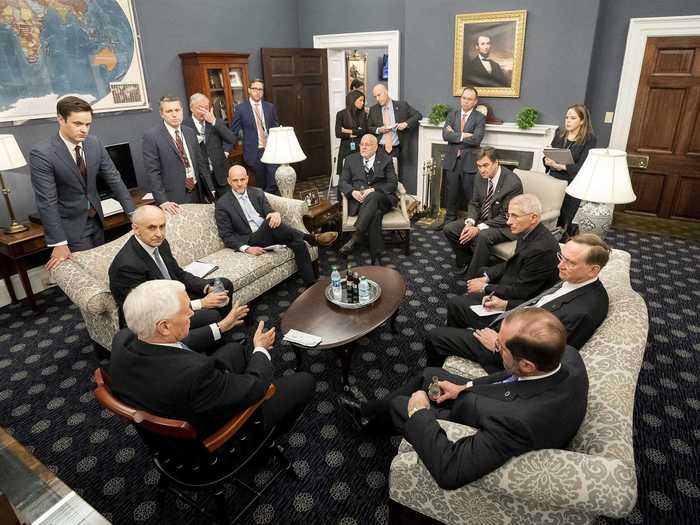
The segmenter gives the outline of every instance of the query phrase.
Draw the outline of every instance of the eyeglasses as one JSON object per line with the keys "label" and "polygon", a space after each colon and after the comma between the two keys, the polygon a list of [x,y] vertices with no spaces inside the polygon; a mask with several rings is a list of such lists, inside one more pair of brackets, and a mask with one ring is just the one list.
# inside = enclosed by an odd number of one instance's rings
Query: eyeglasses
{"label": "eyeglasses", "polygon": [[558,251],[557,256],[557,257],[560,263],[564,263],[567,266],[572,267],[576,265],[577,263],[569,259],[564,256],[559,252]]}
{"label": "eyeglasses", "polygon": [[263,91],[263,88],[254,87],[250,87],[249,90],[254,91]]}

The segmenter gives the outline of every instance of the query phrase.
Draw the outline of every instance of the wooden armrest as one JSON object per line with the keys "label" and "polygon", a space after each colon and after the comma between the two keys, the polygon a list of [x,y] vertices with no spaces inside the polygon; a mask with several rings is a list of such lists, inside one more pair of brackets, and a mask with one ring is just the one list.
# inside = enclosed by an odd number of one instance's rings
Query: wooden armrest
{"label": "wooden armrest", "polygon": [[276,388],[274,384],[270,384],[263,398],[235,416],[230,420],[219,430],[204,440],[203,444],[208,451],[212,452],[216,450],[229,440],[233,435],[237,433],[264,401],[268,400],[274,395]]}

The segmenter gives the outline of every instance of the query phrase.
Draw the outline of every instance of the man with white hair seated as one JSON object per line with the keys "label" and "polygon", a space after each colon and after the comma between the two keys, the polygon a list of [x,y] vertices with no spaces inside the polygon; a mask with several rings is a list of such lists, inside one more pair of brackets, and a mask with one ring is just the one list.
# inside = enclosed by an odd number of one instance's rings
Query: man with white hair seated
{"label": "man with white hair seated", "polygon": [[499,312],[483,317],[478,316],[471,308],[495,296],[505,300],[528,300],[558,282],[558,262],[559,246],[557,240],[540,222],[543,207],[537,196],[530,194],[522,194],[512,198],[508,204],[507,223],[517,242],[514,255],[508,260],[502,263],[479,269],[480,277],[467,280],[468,295],[451,297],[448,303],[447,326],[466,328],[485,328]]}
{"label": "man with white hair seated", "polygon": [[[297,419],[313,392],[315,383],[313,376],[305,371],[274,379],[270,354],[275,342],[275,328],[265,331],[263,321],[259,323],[253,339],[254,350],[248,356],[241,345],[234,343],[225,344],[209,356],[194,351],[181,341],[188,335],[192,312],[189,299],[182,283],[171,280],[152,280],[137,286],[128,296],[124,304],[124,314],[128,328],[117,333],[113,339],[110,370],[113,391],[116,397],[133,406],[159,416],[189,421],[202,435],[208,435],[217,430],[234,415],[260,400],[272,382],[276,387],[276,394],[262,405],[265,429],[277,425],[279,433],[287,430]],[[232,311],[237,318],[235,324],[241,324],[248,308],[236,305]]]}

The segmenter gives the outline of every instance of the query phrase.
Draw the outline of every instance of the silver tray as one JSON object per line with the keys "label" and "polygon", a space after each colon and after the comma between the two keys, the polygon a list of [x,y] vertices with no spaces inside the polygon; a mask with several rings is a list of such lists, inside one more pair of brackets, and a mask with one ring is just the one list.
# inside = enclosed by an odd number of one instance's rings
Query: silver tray
{"label": "silver tray", "polygon": [[371,280],[367,279],[369,286],[369,292],[370,298],[367,303],[348,303],[341,300],[338,300],[333,297],[332,288],[330,284],[325,288],[325,295],[328,301],[344,309],[360,309],[372,304],[378,300],[382,293],[381,286],[377,283]]}

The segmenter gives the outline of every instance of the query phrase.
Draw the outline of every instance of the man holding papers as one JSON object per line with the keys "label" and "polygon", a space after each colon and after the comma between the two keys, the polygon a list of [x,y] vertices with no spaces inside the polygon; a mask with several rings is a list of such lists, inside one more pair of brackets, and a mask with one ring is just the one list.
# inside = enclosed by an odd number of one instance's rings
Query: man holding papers
{"label": "man holding papers", "polygon": [[228,182],[232,190],[218,200],[215,206],[215,217],[220,237],[227,248],[254,256],[259,256],[266,253],[265,247],[277,244],[284,244],[294,252],[297,265],[305,284],[309,286],[317,280],[305,241],[312,245],[329,246],[337,239],[337,232],[329,232],[318,234],[308,234],[283,223],[280,213],[273,210],[262,189],[247,186],[248,176],[244,167],[237,165],[229,169]]}
{"label": "man holding papers", "polygon": [[427,366],[441,366],[448,355],[457,355],[477,362],[489,373],[503,369],[503,360],[495,344],[502,321],[509,312],[534,307],[540,307],[553,313],[563,324],[567,333],[567,344],[577,349],[581,348],[590,338],[607,316],[609,302],[607,292],[597,276],[609,259],[610,250],[606,243],[594,234],[581,234],[568,241],[559,255],[558,271],[561,281],[526,302],[520,299],[505,300],[495,295],[484,296],[483,307],[488,323],[488,327],[466,326],[457,319],[448,319],[448,326],[432,330],[426,342]]}

